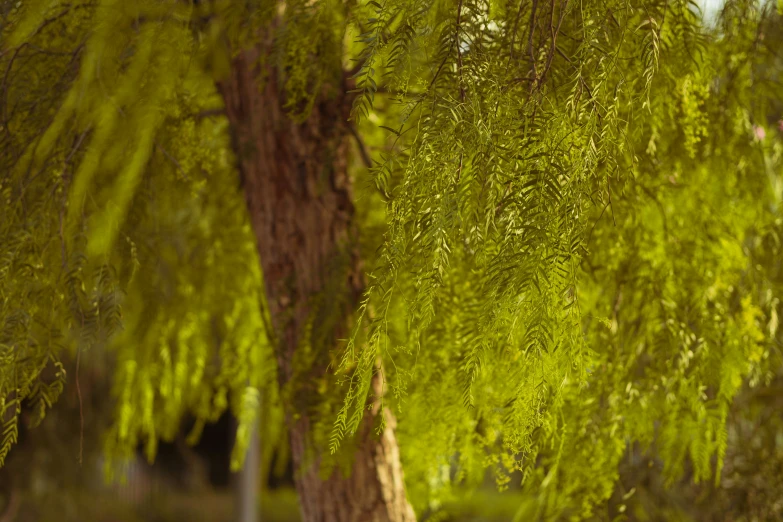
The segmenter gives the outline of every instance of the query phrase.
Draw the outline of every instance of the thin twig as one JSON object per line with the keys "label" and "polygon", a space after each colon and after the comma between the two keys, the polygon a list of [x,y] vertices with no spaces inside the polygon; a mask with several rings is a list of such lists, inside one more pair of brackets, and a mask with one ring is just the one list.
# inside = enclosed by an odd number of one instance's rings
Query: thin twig
{"label": "thin twig", "polygon": [[357,143],[358,149],[363,162],[367,168],[372,168],[372,161],[367,151],[364,143],[353,125],[348,125],[349,130],[355,139]]}
{"label": "thin twig", "polygon": [[554,4],[555,0],[552,0],[552,8],[550,16],[551,45],[545,68],[537,82],[538,87],[542,84],[551,66],[555,53],[558,49],[556,43],[557,37],[560,31],[569,0],[563,0],[560,9],[559,19],[556,28],[554,24]]}
{"label": "thin twig", "polygon": [[460,38],[459,38],[461,19],[461,13],[463,4],[463,0],[459,0],[455,32],[455,42],[457,53],[457,60],[460,94],[461,101],[465,102],[465,96],[464,81],[462,69],[462,56],[460,46]]}
{"label": "thin twig", "polygon": [[[76,138],[75,142],[64,163],[63,176],[63,193],[67,195],[71,177],[66,175],[67,171],[70,166],[70,162],[72,158],[79,149],[84,139],[90,130],[88,128]],[[62,265],[64,271],[67,264],[67,253],[64,227],[67,197],[64,197],[59,212],[59,229],[61,245]]]}
{"label": "thin twig", "polygon": [[209,117],[221,116],[225,116],[226,112],[224,108],[214,108],[212,109],[207,109],[195,114],[194,117],[196,120],[200,120]]}
{"label": "thin twig", "polygon": [[532,8],[531,13],[529,24],[528,47],[528,51],[530,55],[531,59],[531,65],[534,78],[537,78],[537,72],[535,62],[536,61],[533,49],[533,41],[535,26],[535,18],[538,2],[538,0],[533,0]]}
{"label": "thin twig", "polygon": [[75,375],[75,380],[79,406],[80,425],[79,448],[79,453],[78,462],[81,467],[83,460],[84,425],[83,406],[79,375],[81,348],[77,348],[77,353]]}
{"label": "thin twig", "polygon": [[608,202],[610,209],[613,221],[613,223],[615,227],[617,226],[614,214],[613,207],[611,199],[611,188],[610,186],[608,176],[607,178],[607,186]]}
{"label": "thin twig", "polygon": [[514,59],[514,49],[515,41],[517,33],[519,21],[521,17],[523,2],[524,4],[524,0],[520,0],[519,6],[517,12],[517,14],[513,26],[510,44],[510,59]]}
{"label": "thin twig", "polygon": [[188,180],[190,179],[186,172],[184,170],[176,159],[164,148],[155,140],[153,141],[154,146],[163,153],[166,158],[173,164],[184,178]]}

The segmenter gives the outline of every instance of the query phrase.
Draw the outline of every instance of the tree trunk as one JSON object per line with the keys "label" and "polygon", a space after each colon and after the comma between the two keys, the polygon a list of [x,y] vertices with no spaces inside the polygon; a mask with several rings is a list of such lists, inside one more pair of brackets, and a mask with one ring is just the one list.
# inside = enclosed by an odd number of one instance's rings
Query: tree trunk
{"label": "tree trunk", "polygon": [[[406,498],[392,414],[376,405],[366,415],[354,442],[356,451],[350,476],[335,470],[324,480],[320,475],[320,449],[313,446],[310,435],[322,394],[317,385],[329,377],[327,369],[336,339],[345,336],[347,324],[363,289],[348,166],[349,130],[346,124],[350,108],[341,70],[335,96],[320,95],[305,123],[296,123],[285,114],[282,89],[277,70],[267,65],[262,72],[259,57],[263,49],[246,50],[233,60],[230,77],[218,85],[224,99],[252,225],[256,236],[265,282],[268,305],[277,340],[278,379],[282,390],[290,390],[286,413],[297,488],[304,522],[412,522],[416,518]],[[386,427],[380,439],[373,433],[380,415],[386,416]]]}

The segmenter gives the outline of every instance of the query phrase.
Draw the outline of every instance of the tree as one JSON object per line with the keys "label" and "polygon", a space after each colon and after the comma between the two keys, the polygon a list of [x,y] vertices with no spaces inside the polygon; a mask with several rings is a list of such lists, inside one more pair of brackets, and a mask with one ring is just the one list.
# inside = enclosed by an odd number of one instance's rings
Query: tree
{"label": "tree", "polygon": [[[763,40],[776,15],[770,3],[729,1],[711,33],[690,1],[513,2],[388,0],[384,2],[197,2],[3,3],[3,245],[0,269],[2,295],[4,454],[12,444],[22,400],[38,401],[42,415],[65,383],[58,353],[70,347],[116,347],[118,415],[108,448],[122,454],[143,439],[152,459],[157,439],[172,437],[185,410],[208,422],[231,403],[239,419],[237,463],[259,410],[259,391],[280,395],[305,520],[414,520],[410,503],[422,513],[447,495],[452,484],[472,484],[491,466],[502,488],[519,471],[537,501],[520,509],[542,518],[587,516],[610,495],[628,442],[656,443],[672,478],[690,458],[697,481],[719,473],[726,446],[725,420],[742,379],[761,380],[777,337],[778,292],[752,247],[780,227],[780,143],[768,119],[780,97],[780,62]],[[250,227],[233,179],[237,168]],[[352,169],[352,147],[367,166]],[[355,199],[354,183],[367,194]]]}

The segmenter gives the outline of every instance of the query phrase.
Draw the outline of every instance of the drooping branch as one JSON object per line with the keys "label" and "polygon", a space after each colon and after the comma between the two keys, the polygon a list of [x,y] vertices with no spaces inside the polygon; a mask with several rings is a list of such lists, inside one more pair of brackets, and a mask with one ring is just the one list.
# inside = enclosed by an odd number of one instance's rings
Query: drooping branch
{"label": "drooping branch", "polygon": [[537,81],[537,86],[540,87],[543,83],[548,72],[549,72],[557,47],[557,37],[560,31],[566,11],[569,1],[570,0],[563,0],[560,6],[560,10],[559,19],[556,25],[554,24],[555,0],[552,0],[552,7],[550,15],[550,28],[551,42],[546,64],[541,76]]}

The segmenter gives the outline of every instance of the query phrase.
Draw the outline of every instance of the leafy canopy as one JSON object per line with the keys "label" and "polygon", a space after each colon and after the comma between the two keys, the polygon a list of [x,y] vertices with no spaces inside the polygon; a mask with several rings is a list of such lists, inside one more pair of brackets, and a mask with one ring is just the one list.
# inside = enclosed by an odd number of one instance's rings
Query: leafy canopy
{"label": "leafy canopy", "polygon": [[[705,27],[695,3],[684,0],[420,1],[181,2],[101,0],[94,2],[3,3],[2,152],[0,286],[3,409],[18,412],[24,399],[50,406],[66,377],[59,358],[65,349],[112,349],[117,356],[117,420],[108,446],[121,454],[145,439],[152,458],[157,437],[172,437],[185,411],[207,422],[232,403],[246,430],[257,413],[259,390],[274,393],[272,346],[265,339],[261,273],[233,174],[223,120],[202,116],[220,104],[212,83],[227,72],[231,52],[247,45],[277,17],[271,64],[283,71],[292,117],[304,117],[334,77],[334,63],[355,71],[353,126],[375,153],[372,169],[356,168],[357,185],[372,187],[358,203],[365,230],[382,230],[381,240],[367,242],[370,281],[352,335],[338,351],[337,373],[347,389],[338,416],[322,415],[315,440],[335,450],[359,425],[379,356],[383,361],[384,398],[397,410],[399,438],[410,495],[417,509],[436,509],[455,484],[476,484],[489,466],[503,488],[517,470],[538,500],[520,508],[520,515],[583,517],[610,494],[628,441],[656,444],[673,479],[690,459],[696,480],[719,477],[728,407],[743,381],[760,382],[775,368],[780,302],[774,260],[780,254],[781,142],[776,126],[781,110],[781,64],[767,35],[780,18],[771,3],[729,0],[712,28]],[[2,454],[14,442],[16,415],[7,416]]]}

